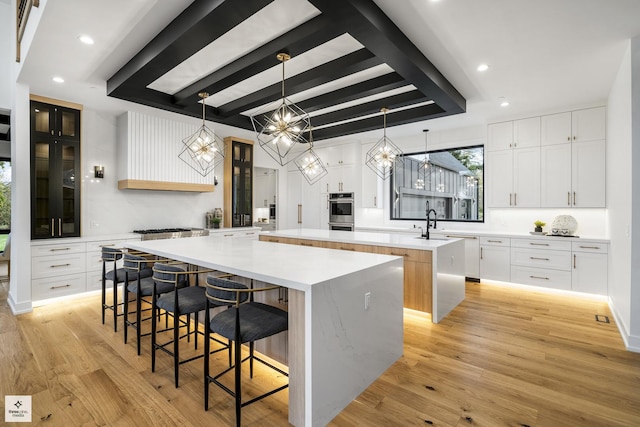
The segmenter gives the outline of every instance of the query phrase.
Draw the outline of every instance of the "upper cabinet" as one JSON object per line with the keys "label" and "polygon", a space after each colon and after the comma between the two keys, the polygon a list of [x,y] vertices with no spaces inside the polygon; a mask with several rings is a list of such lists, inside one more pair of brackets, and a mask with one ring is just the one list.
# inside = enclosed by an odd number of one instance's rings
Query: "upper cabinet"
{"label": "upper cabinet", "polygon": [[488,125],[486,163],[485,171],[487,182],[486,194],[488,207],[579,207],[598,208],[605,207],[605,140],[606,134],[605,107],[597,107]]}
{"label": "upper cabinet", "polygon": [[32,101],[32,110],[31,115],[32,119],[31,134],[32,137],[46,137],[61,138],[67,140],[80,141],[80,115],[78,110],[62,106],[54,105],[36,101]]}
{"label": "upper cabinet", "polygon": [[486,161],[487,189],[487,207],[540,207],[540,117],[519,120],[492,124],[488,125]]}
{"label": "upper cabinet", "polygon": [[547,145],[564,144],[572,142],[585,142],[597,140],[605,140],[606,136],[606,132],[605,107],[596,107],[594,108],[543,116],[541,118],[541,145]]}
{"label": "upper cabinet", "polygon": [[31,239],[38,239],[80,236],[80,132],[81,106],[75,109],[32,100],[30,105],[31,117]]}
{"label": "upper cabinet", "polygon": [[224,140],[225,148],[224,171],[224,227],[244,227],[252,225],[253,205],[253,141],[234,137],[226,137]]}
{"label": "upper cabinet", "polygon": [[354,143],[320,148],[316,149],[316,153],[324,163],[327,168],[328,173],[320,182],[320,190],[322,193],[343,192],[355,192],[359,184],[358,175],[359,167],[356,167],[356,163],[359,151],[358,152],[359,145]]}
{"label": "upper cabinet", "polygon": [[542,117],[541,178],[541,207],[578,207],[601,208],[606,206],[605,189],[605,181],[606,177],[605,166],[606,149],[605,144],[606,128],[605,107],[592,108]]}
{"label": "upper cabinet", "polygon": [[519,120],[490,124],[488,125],[487,146],[487,151],[495,151],[522,148],[535,147],[540,146],[540,117],[533,117]]}

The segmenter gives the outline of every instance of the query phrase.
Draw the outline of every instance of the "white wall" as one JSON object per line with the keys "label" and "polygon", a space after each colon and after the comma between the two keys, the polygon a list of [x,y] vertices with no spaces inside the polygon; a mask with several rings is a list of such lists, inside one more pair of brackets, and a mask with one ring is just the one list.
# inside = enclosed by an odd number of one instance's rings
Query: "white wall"
{"label": "white wall", "polygon": [[608,119],[607,134],[607,189],[608,223],[611,242],[609,253],[609,294],[616,319],[626,340],[630,331],[631,253],[631,238],[630,234],[631,218],[632,189],[630,179],[633,175],[632,169],[631,150],[632,146],[631,119],[631,51],[629,45],[611,90],[608,103],[607,115]]}
{"label": "white wall", "polygon": [[[631,193],[635,195],[632,201],[631,223],[640,224],[640,172],[637,167],[640,163],[640,34],[631,40],[631,68],[632,82],[631,86],[632,100],[632,139],[631,143],[632,147],[631,164],[636,166],[632,168]],[[640,352],[640,227],[632,227],[631,232],[632,245],[631,260],[631,287],[630,304],[631,310],[629,347],[635,351]]]}

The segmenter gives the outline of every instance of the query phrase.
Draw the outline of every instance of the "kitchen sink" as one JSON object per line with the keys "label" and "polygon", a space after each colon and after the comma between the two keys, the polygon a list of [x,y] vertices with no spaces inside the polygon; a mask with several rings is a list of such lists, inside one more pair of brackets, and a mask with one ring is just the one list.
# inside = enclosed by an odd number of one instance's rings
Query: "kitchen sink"
{"label": "kitchen sink", "polygon": [[413,237],[417,239],[428,240],[446,241],[451,240],[447,238],[437,237],[431,237],[428,239],[424,238],[426,237],[419,236]]}

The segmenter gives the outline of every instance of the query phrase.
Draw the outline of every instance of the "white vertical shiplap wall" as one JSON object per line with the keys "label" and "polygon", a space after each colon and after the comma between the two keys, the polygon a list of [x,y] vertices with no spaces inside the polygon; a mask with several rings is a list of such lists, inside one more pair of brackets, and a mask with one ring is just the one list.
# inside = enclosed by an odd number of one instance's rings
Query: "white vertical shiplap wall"
{"label": "white vertical shiplap wall", "polygon": [[198,130],[199,125],[129,111],[118,119],[119,137],[118,145],[119,155],[118,180],[125,179],[204,184],[212,184],[214,179],[214,172],[204,177],[190,167],[178,157],[183,147],[182,140]]}

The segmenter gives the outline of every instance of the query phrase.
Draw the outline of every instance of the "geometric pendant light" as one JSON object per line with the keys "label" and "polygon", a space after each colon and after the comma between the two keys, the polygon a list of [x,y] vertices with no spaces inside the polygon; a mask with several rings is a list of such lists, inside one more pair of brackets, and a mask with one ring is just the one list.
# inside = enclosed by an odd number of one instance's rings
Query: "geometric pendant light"
{"label": "geometric pendant light", "polygon": [[310,127],[310,119],[308,114],[295,104],[285,98],[285,62],[291,58],[288,53],[278,53],[277,58],[282,64],[281,103],[277,109],[263,113],[258,113],[250,118],[259,144],[276,162],[283,166],[295,159],[298,151],[292,149],[298,144],[305,144],[309,141],[304,137]]}
{"label": "geometric pendant light", "polygon": [[313,142],[311,128],[309,130],[309,149],[304,152],[295,158],[295,163],[298,169],[310,185],[312,185],[322,179],[328,172],[321,160],[313,149]]}
{"label": "geometric pendant light", "polygon": [[203,176],[207,175],[223,162],[224,156],[224,145],[211,129],[208,128],[205,123],[205,110],[206,106],[205,99],[210,95],[204,91],[198,94],[202,100],[203,120],[202,126],[193,134],[183,140],[183,148],[179,155],[180,159]]}
{"label": "geometric pendant light", "polygon": [[377,174],[381,178],[385,180],[391,175],[393,168],[396,163],[402,163],[402,151],[386,137],[386,114],[389,110],[386,108],[381,108],[384,118],[383,131],[384,129],[383,137],[367,152],[366,157],[365,164]]}

